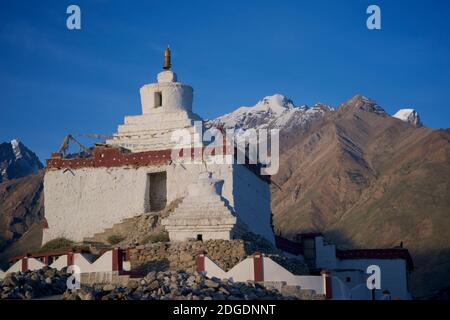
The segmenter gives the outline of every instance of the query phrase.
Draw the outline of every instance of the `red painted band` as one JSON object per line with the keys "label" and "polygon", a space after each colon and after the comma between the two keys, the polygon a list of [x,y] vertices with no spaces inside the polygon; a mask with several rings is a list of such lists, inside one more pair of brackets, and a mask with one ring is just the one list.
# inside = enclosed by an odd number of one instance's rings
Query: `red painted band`
{"label": "red painted band", "polygon": [[254,281],[259,282],[264,281],[263,262],[263,256],[260,254],[254,254],[253,258],[254,270]]}
{"label": "red painted band", "polygon": [[112,271],[122,271],[122,262],[121,264],[122,256],[122,251],[117,248],[114,248],[112,252]]}
{"label": "red painted band", "polygon": [[67,266],[70,266],[74,264],[74,253],[72,252],[68,252],[67,255]]}
{"label": "red painted band", "polygon": [[28,269],[28,257],[24,256],[26,257],[23,257],[21,261],[22,261],[21,271],[24,272],[26,272]]}
{"label": "red painted band", "polygon": [[197,256],[196,260],[197,268],[197,272],[204,272],[205,270],[205,258],[203,254],[201,254]]}
{"label": "red painted band", "polygon": [[333,298],[332,291],[332,279],[330,274],[326,274],[325,277],[325,291],[326,299],[329,300]]}

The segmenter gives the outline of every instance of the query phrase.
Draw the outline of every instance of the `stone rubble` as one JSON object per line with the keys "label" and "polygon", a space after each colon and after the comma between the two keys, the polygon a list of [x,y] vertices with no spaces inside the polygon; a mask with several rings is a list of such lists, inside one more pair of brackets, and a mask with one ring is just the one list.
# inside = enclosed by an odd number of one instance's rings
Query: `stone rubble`
{"label": "stone rubble", "polygon": [[224,240],[210,240],[206,241],[193,241],[166,243],[154,243],[140,246],[130,249],[130,258],[132,269],[141,271],[145,274],[151,271],[182,270],[193,273],[196,269],[196,256],[202,252],[206,252],[211,259],[217,262],[220,267],[224,269],[229,269],[247,257],[245,250],[245,243],[241,240],[234,240],[230,241]]}
{"label": "stone rubble", "polygon": [[139,280],[130,280],[126,286],[102,285],[95,285],[91,287],[84,287],[78,290],[67,290],[63,296],[63,300],[284,300],[299,299],[294,296],[283,296],[276,290],[267,289],[266,287],[258,283],[251,281],[244,283],[236,283],[226,279],[221,280],[214,277],[210,279],[206,278],[202,273],[195,272],[191,274],[183,271],[174,271],[158,272],[152,271],[143,278]]}
{"label": "stone rubble", "polygon": [[0,299],[32,299],[40,297],[62,294],[66,289],[66,282],[69,275],[65,272],[66,268],[60,271],[47,267],[34,271],[20,272],[8,274],[3,280],[0,280]]}

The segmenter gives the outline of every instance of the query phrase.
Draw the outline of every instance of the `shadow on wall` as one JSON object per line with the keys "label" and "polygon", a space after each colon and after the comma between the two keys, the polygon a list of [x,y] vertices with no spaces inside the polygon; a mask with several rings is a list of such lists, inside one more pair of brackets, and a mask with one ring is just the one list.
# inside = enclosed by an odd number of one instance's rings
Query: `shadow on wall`
{"label": "shadow on wall", "polygon": [[[271,217],[272,216],[270,200],[270,188],[269,184],[256,174],[250,170],[243,166],[235,165],[233,172],[233,195],[234,199],[233,204],[234,209],[239,215],[241,220],[250,228],[252,232],[262,235],[273,242],[274,241]],[[249,199],[258,199],[254,201],[249,201]]]}

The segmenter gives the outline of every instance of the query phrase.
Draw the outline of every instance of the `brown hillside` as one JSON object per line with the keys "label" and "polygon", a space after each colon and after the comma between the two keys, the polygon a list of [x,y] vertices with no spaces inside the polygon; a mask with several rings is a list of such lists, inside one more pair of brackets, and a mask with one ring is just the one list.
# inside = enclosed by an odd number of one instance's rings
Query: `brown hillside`
{"label": "brown hillside", "polygon": [[417,268],[413,275],[412,289],[415,296],[424,296],[450,283],[450,233],[446,230],[450,224],[450,130],[437,130],[419,128],[387,116],[376,104],[356,95],[305,133],[296,136],[292,147],[281,155],[280,172],[273,179],[282,189],[274,188],[272,204],[275,228],[287,236],[306,231],[321,231],[342,246],[361,247],[391,247],[403,242],[411,251]]}
{"label": "brown hillside", "polygon": [[16,246],[13,251],[22,254],[28,251],[28,247],[33,245],[32,241],[24,241],[30,238],[30,232],[26,232],[33,226],[37,225],[38,227],[31,230],[33,235],[32,238],[36,238],[36,233],[42,233],[42,220],[44,215],[43,200],[43,177],[44,173],[42,169],[37,174],[33,174],[22,178],[9,180],[0,184],[0,258],[3,260],[9,258],[9,251],[16,241],[23,236],[22,244],[20,248]]}

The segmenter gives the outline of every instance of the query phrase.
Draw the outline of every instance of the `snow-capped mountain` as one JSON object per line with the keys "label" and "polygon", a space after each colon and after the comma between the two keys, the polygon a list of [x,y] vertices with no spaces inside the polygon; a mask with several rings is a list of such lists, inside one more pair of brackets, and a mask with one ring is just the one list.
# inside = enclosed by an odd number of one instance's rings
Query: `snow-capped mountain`
{"label": "snow-capped mountain", "polygon": [[207,121],[207,123],[216,126],[222,126],[226,128],[245,129],[253,128],[257,129],[268,128],[288,129],[301,127],[304,128],[314,121],[323,117],[328,112],[333,111],[333,108],[319,103],[312,107],[302,106],[295,106],[292,101],[283,95],[279,94],[265,97],[255,105],[250,107],[246,106],[241,107],[232,112],[219,117],[213,120]]}
{"label": "snow-capped mountain", "polygon": [[423,126],[420,117],[418,113],[415,109],[400,109],[397,113],[393,115],[393,117],[411,124],[415,125],[415,126],[419,127]]}
{"label": "snow-capped mountain", "polygon": [[[305,105],[299,106],[295,106],[292,100],[281,94],[274,95],[265,97],[253,106],[243,106],[230,113],[220,116],[215,119],[206,121],[207,126],[212,125],[218,127],[241,129],[246,130],[250,128],[259,129],[268,128],[266,129],[278,128],[285,132],[294,129],[303,131],[309,128],[311,124],[318,120],[323,118],[326,114],[345,109],[349,107],[359,109],[385,117],[389,117],[385,110],[374,101],[362,95],[356,95],[348,101],[342,104],[336,109],[324,104],[318,103],[311,107]],[[400,109],[393,117],[412,124],[418,127],[423,125],[416,110],[412,109]]]}
{"label": "snow-capped mountain", "polygon": [[23,177],[32,173],[36,173],[38,170],[43,168],[43,166],[36,155],[19,141],[14,139],[10,142],[0,143],[0,182],[7,180]]}

